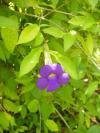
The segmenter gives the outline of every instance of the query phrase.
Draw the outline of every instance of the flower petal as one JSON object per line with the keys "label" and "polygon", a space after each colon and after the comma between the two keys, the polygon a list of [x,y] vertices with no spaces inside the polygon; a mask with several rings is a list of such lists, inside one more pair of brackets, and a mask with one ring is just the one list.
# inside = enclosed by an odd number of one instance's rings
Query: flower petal
{"label": "flower petal", "polygon": [[48,77],[48,75],[52,73],[52,69],[50,65],[47,65],[43,66],[40,70],[40,75],[44,77]]}
{"label": "flower petal", "polygon": [[47,91],[49,92],[50,91],[54,91],[58,88],[60,87],[60,86],[56,79],[54,78],[55,79],[50,79],[48,85]]}
{"label": "flower petal", "polygon": [[39,89],[45,89],[46,88],[48,84],[48,80],[45,78],[41,78],[43,77],[39,78],[38,77],[37,86]]}
{"label": "flower petal", "polygon": [[61,65],[59,64],[54,64],[50,67],[52,67],[54,73],[58,75],[61,75],[64,71]]}
{"label": "flower petal", "polygon": [[64,85],[67,84],[70,78],[68,74],[67,73],[63,73],[62,75],[58,77],[58,81],[60,85]]}

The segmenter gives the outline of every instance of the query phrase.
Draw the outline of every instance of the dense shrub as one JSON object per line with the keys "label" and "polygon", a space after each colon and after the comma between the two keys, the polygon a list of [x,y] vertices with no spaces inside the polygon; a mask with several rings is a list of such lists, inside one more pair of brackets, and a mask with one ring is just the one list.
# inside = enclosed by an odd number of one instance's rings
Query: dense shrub
{"label": "dense shrub", "polygon": [[[51,132],[64,133],[100,133],[100,62],[100,0],[31,0],[0,0],[0,133],[22,133],[20,132],[29,133],[47,133]],[[46,78],[40,71],[41,67],[45,65],[51,65],[53,64],[60,64],[63,70],[59,69],[50,71],[46,70],[47,74]],[[64,73],[67,73],[67,78],[63,76],[55,80],[55,76],[60,76]],[[37,80],[39,80],[41,75],[43,80],[37,87]],[[44,88],[50,84],[48,91]],[[53,86],[51,84],[52,82],[54,88],[49,88]],[[60,70],[63,72],[59,74]],[[49,77],[49,84],[47,81]]]}

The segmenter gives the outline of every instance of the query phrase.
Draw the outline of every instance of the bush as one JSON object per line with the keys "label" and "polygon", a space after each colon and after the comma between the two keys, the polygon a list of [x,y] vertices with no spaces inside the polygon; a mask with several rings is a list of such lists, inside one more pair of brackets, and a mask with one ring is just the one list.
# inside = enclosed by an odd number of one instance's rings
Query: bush
{"label": "bush", "polygon": [[[39,132],[47,133],[51,132],[66,133],[100,133],[100,92],[99,88],[100,82],[100,14],[100,1],[98,0],[76,0],[0,0],[0,133],[41,133]],[[45,89],[40,90],[37,86],[37,81],[39,77],[40,79],[39,71],[43,65],[51,65],[52,63],[61,65],[66,73],[70,76],[69,82],[65,85],[57,86],[58,80],[54,81],[52,87],[56,86],[54,91],[48,91]],[[51,80],[51,78],[55,77],[55,71],[52,75],[47,75],[50,76],[45,78]],[[41,83],[42,85],[46,84],[45,79]],[[63,83],[67,82],[65,78]],[[60,80],[64,80],[61,77]],[[58,72],[61,70],[57,70]]]}

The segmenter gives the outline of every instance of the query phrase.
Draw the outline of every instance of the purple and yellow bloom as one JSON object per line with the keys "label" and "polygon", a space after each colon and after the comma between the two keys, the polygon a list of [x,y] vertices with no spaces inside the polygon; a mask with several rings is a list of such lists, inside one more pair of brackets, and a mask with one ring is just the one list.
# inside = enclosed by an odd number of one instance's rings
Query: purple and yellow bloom
{"label": "purple and yellow bloom", "polygon": [[37,85],[38,88],[41,89],[41,90],[46,88],[48,92],[49,91],[53,91],[60,87],[61,86],[67,84],[69,80],[69,76],[68,74],[64,72],[64,70],[60,64],[53,64],[49,65],[44,65],[40,70],[40,78],[38,78]]}

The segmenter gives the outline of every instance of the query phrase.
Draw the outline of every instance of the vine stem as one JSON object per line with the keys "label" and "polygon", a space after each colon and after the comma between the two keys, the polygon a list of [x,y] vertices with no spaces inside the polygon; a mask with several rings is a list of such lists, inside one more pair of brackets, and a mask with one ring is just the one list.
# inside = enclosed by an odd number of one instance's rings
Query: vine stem
{"label": "vine stem", "polygon": [[[57,10],[61,8],[66,5],[66,2],[62,4],[58,7],[55,9]],[[52,11],[48,13],[43,17],[46,17],[50,14],[54,12]]]}
{"label": "vine stem", "polygon": [[66,126],[69,130],[71,133],[72,131],[72,130],[69,125],[61,114],[57,109],[56,107],[55,109],[56,111],[59,116]]}
{"label": "vine stem", "polygon": [[76,16],[71,13],[66,12],[54,9],[54,10],[47,8],[41,7],[37,7],[40,9],[41,9],[49,11],[58,13],[67,15],[74,16]]}
{"label": "vine stem", "polygon": [[60,30],[64,31],[61,27],[61,26],[52,21],[47,19],[43,16],[38,16],[33,14],[20,12],[16,11],[13,11],[13,12],[26,16],[37,18],[39,20],[43,20],[53,24],[54,25],[60,29]]}

